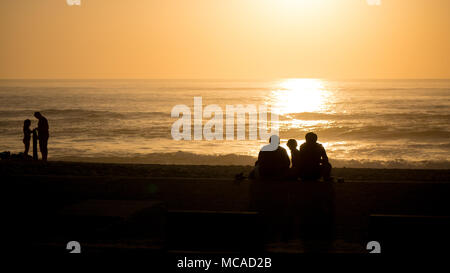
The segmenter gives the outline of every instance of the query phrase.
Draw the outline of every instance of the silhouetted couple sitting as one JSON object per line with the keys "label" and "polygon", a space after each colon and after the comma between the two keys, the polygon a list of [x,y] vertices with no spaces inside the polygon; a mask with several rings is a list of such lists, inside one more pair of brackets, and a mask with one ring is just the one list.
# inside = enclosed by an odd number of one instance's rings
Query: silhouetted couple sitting
{"label": "silhouetted couple sitting", "polygon": [[254,171],[250,176],[257,178],[295,179],[299,178],[303,180],[319,180],[322,176],[325,181],[330,180],[331,166],[328,160],[325,149],[321,144],[317,143],[317,135],[311,132],[306,134],[306,142],[301,145],[299,151],[297,148],[297,141],[294,139],[290,139],[287,144],[291,152],[291,161],[285,149],[279,146],[280,142],[278,136],[275,135],[270,138],[270,144],[263,147],[259,153],[257,163],[256,161]]}

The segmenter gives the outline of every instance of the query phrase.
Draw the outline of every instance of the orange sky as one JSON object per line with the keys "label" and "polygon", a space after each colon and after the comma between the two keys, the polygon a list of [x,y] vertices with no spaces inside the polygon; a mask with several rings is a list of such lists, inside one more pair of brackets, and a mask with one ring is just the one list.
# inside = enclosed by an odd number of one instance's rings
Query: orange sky
{"label": "orange sky", "polygon": [[256,78],[260,79],[300,77],[313,78],[450,78],[450,0],[382,0],[381,6],[369,6],[366,0],[81,0],[81,6],[68,6],[65,0],[0,0],[0,78]]}

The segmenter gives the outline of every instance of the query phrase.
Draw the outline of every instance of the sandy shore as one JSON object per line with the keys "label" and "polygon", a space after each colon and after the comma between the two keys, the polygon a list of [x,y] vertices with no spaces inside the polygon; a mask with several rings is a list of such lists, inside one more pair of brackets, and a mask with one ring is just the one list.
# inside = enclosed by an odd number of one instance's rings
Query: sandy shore
{"label": "sandy shore", "polygon": [[[251,203],[253,182],[247,179],[239,182],[233,180],[235,174],[242,172],[247,175],[252,166],[203,166],[116,164],[55,162],[22,162],[2,161],[0,165],[0,172],[5,179],[4,191],[11,200],[11,210],[16,217],[21,219],[12,221],[18,224],[26,222],[33,218],[37,222],[68,206],[87,200],[149,200],[162,202],[168,210],[247,211],[253,210]],[[333,190],[336,236],[332,252],[365,252],[365,243],[369,239],[369,215],[375,214],[435,215],[444,216],[450,215],[450,170],[403,170],[381,169],[333,169],[333,176],[345,178],[345,183],[332,183],[329,188]],[[305,188],[300,181],[275,184],[270,190],[270,195],[274,203],[305,198],[300,197]],[[297,240],[283,241],[272,241],[266,243],[266,250],[286,252],[305,251]]]}

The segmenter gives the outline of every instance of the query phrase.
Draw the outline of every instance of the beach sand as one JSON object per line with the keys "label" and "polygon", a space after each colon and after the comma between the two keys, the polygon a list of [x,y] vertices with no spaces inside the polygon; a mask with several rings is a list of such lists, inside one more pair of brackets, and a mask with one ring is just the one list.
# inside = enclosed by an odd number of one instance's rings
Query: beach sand
{"label": "beach sand", "polygon": [[[110,200],[149,201],[162,205],[165,210],[173,211],[177,210],[247,212],[255,210],[251,203],[254,185],[251,180],[234,181],[234,175],[241,172],[247,175],[252,166],[202,166],[88,163],[62,162],[40,162],[0,161],[0,169],[6,198],[10,204],[10,211],[13,217],[10,223],[16,234],[28,235],[22,238],[42,243],[49,243],[40,232],[39,224],[46,228],[45,219],[54,219],[56,213],[87,200]],[[331,183],[328,188],[333,190],[333,203],[335,236],[331,247],[326,248],[332,252],[365,252],[365,245],[370,239],[370,214],[387,214],[445,216],[450,216],[450,170],[405,170],[383,169],[354,169],[342,168],[333,170],[332,176],[344,178],[344,183]],[[284,182],[270,186],[270,197],[274,203],[279,201],[304,199],[305,186],[300,182]],[[275,237],[265,241],[264,250],[271,252],[294,253],[308,251],[297,237],[286,241]],[[147,249],[158,248],[158,240],[142,243],[146,240],[128,242],[118,239],[108,243],[121,249],[143,247]],[[115,211],[119,208],[111,207],[110,210]]]}

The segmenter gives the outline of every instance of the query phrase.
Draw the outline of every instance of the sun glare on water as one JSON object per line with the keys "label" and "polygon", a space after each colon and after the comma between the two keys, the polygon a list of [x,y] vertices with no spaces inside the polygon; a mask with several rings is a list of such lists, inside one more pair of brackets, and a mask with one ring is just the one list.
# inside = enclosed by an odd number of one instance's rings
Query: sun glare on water
{"label": "sun glare on water", "polygon": [[277,114],[283,114],[309,112],[314,112],[324,110],[328,101],[329,92],[324,89],[323,82],[317,79],[288,79],[281,82],[277,90],[272,91],[273,109]]}

